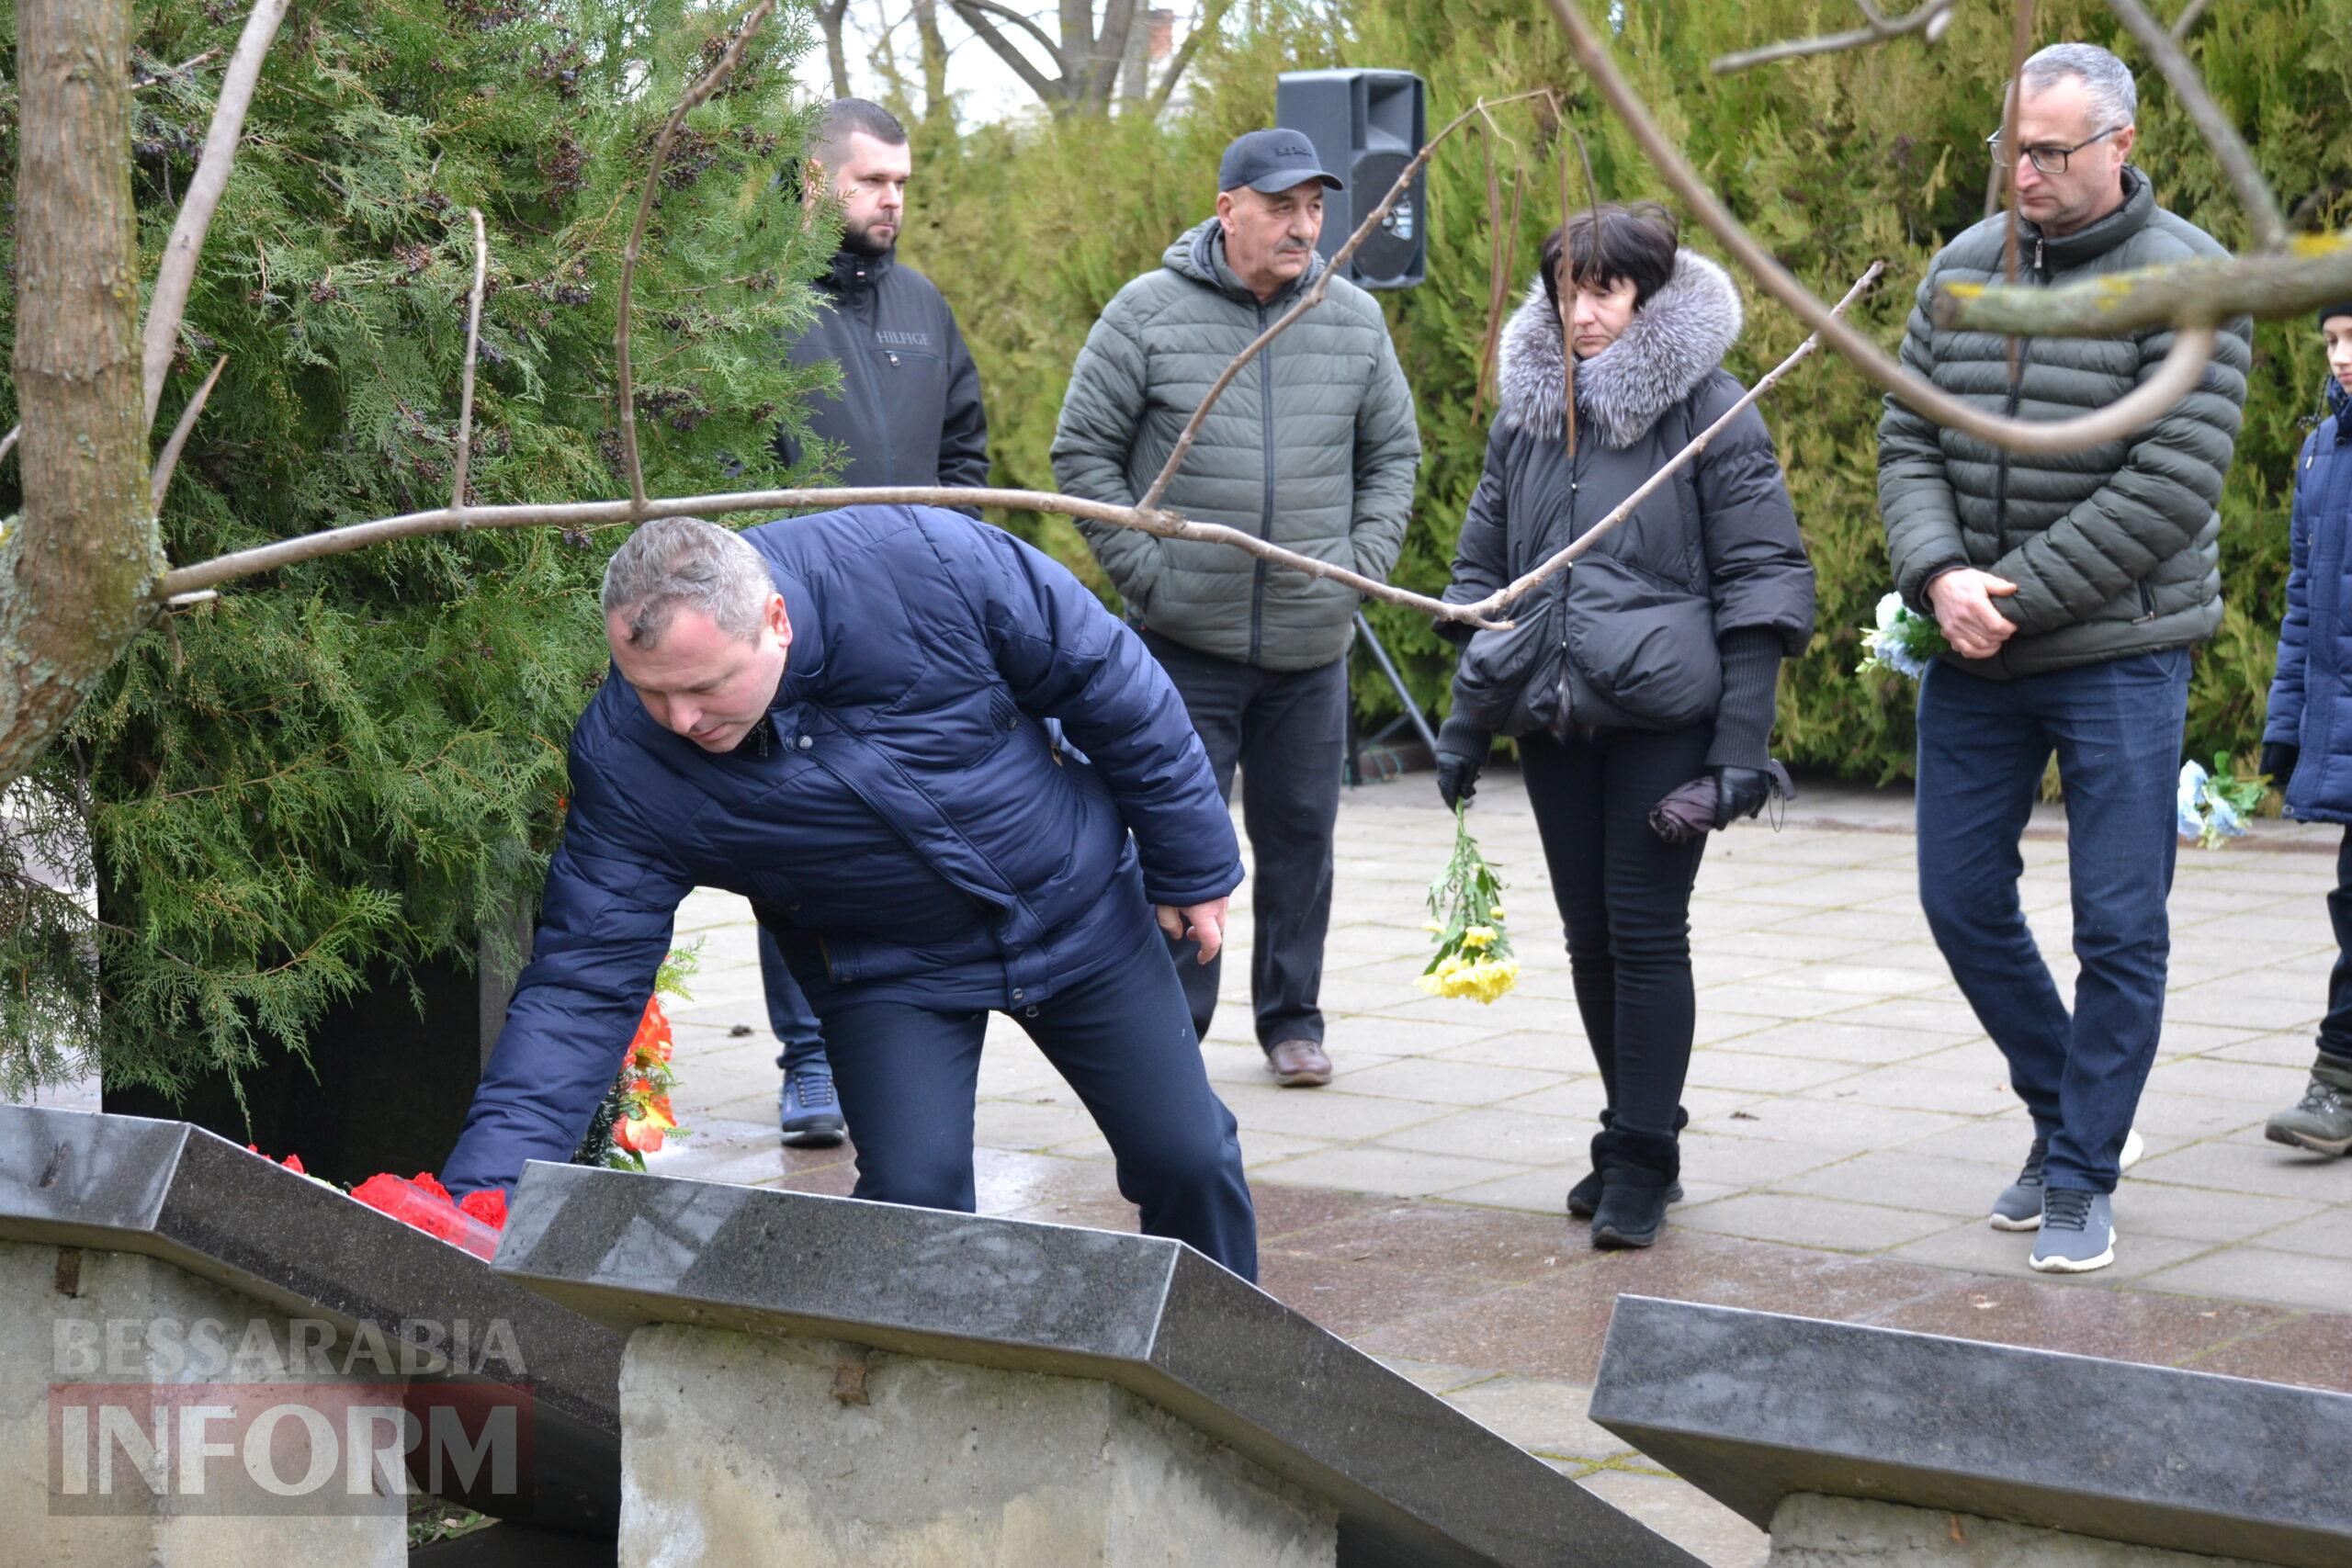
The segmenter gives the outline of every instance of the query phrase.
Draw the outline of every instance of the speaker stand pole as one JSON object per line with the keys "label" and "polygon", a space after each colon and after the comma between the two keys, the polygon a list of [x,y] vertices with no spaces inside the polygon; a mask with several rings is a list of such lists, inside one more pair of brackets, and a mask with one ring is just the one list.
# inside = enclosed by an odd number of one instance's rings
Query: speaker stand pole
{"label": "speaker stand pole", "polygon": [[1404,682],[1399,671],[1363,614],[1358,610],[1354,618],[1355,627],[1369,648],[1380,668],[1397,694],[1404,711],[1423,740],[1434,760],[1438,748],[1437,738]]}

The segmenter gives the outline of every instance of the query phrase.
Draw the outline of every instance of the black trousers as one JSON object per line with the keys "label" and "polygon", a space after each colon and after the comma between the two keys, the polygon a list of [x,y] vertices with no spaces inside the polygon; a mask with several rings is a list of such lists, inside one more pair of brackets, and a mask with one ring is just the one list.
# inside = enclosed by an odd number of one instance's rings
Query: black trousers
{"label": "black trousers", "polygon": [[1704,726],[1670,732],[1618,731],[1560,744],[1540,735],[1521,740],[1521,765],[1565,929],[1577,1007],[1619,1128],[1672,1136],[1695,1033],[1695,1005],[1689,936],[1689,903],[1706,838],[1670,847],[1648,826],[1648,813],[1663,795],[1702,775],[1713,729]]}
{"label": "black trousers", "polygon": [[[1317,1003],[1333,886],[1333,841],[1345,750],[1347,660],[1301,671],[1269,671],[1202,653],[1147,630],[1143,638],[1181,694],[1210,761],[1221,795],[1230,801],[1237,762],[1248,779],[1243,813],[1255,866],[1250,889],[1254,931],[1251,981],[1257,1038],[1262,1049],[1297,1038],[1322,1042],[1326,1024]],[[1198,1034],[1205,1037],[1216,1008],[1222,960],[1201,966],[1194,943],[1184,942],[1176,951],[1177,966]]]}
{"label": "black trousers", "polygon": [[2326,900],[2339,954],[2330,978],[2328,1009],[2318,1032],[2318,1050],[2352,1065],[2352,827],[2347,827],[2339,852],[2337,865],[2338,885]]}
{"label": "black trousers", "polygon": [[[1138,943],[1123,962],[1035,1005],[1009,1012],[1080,1096],[1114,1152],[1119,1191],[1139,1210],[1143,1232],[1184,1241],[1248,1280],[1257,1276],[1257,1234],[1234,1118],[1211,1088],[1164,942],[1156,934]],[[988,1012],[936,1010],[900,1002],[836,999],[820,1010],[842,1111],[854,1131],[858,1178],[853,1195],[873,1201],[968,1213],[975,1210],[974,1124],[978,1077]]]}

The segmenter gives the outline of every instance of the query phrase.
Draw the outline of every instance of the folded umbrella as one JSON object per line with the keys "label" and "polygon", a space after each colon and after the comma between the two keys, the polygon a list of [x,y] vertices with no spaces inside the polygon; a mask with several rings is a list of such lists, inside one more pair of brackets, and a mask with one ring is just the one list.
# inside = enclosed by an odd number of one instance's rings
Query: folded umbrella
{"label": "folded umbrella", "polygon": [[[1658,801],[1649,815],[1650,827],[1668,845],[1679,845],[1723,825],[1717,821],[1718,784],[1711,774],[1679,785]],[[1770,759],[1766,765],[1772,797],[1783,802],[1796,798],[1794,784],[1781,762]]]}

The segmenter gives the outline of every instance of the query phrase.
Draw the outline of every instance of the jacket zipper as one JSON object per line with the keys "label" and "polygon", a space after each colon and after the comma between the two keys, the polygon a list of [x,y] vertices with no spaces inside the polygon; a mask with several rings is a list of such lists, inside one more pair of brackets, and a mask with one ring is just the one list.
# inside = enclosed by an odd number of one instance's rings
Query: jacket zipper
{"label": "jacket zipper", "polygon": [[[1270,542],[1275,490],[1275,468],[1274,431],[1272,403],[1271,364],[1274,346],[1270,344],[1259,355],[1261,389],[1263,488],[1261,536]],[[1249,662],[1254,667],[1261,662],[1264,606],[1263,597],[1269,564],[1261,558],[1254,567]],[[1257,330],[1262,335],[1267,324],[1266,306],[1261,300],[1256,304]]]}
{"label": "jacket zipper", "polygon": [[[2007,512],[2011,468],[2011,455],[2007,448],[2001,448],[1996,474],[1995,559],[1998,558],[2007,546]],[[2022,385],[2030,353],[2030,338],[2020,337],[2018,345],[2016,374],[2010,378],[2004,416],[2012,420],[2016,418],[2022,400]],[[2037,283],[2041,279],[2044,257],[2044,242],[2037,238],[2031,271]]]}
{"label": "jacket zipper", "polygon": [[[1561,643],[1561,658],[1557,686],[1558,712],[1555,724],[1556,738],[1564,745],[1575,729],[1569,654],[1568,626],[1565,610],[1566,584],[1560,591],[1564,605]],[[1577,536],[1576,524],[1580,484],[1578,470],[1579,455],[1571,452],[1567,457],[1570,480],[1570,489],[1567,505],[1567,542],[1573,542]],[[1574,573],[1575,562],[1571,560],[1564,570],[1564,573]]]}

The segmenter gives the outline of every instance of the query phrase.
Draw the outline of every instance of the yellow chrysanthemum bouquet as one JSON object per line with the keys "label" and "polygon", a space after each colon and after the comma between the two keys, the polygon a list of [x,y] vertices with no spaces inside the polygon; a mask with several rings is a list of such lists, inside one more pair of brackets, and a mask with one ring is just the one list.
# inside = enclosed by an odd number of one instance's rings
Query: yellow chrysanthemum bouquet
{"label": "yellow chrysanthemum bouquet", "polygon": [[1425,926],[1437,939],[1438,951],[1418,981],[1419,987],[1434,996],[1469,998],[1488,1004],[1513,987],[1521,969],[1503,930],[1502,882],[1479,852],[1457,805],[1455,845],[1446,869],[1431,883],[1427,904],[1432,918]]}

